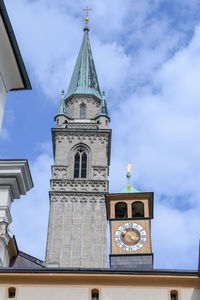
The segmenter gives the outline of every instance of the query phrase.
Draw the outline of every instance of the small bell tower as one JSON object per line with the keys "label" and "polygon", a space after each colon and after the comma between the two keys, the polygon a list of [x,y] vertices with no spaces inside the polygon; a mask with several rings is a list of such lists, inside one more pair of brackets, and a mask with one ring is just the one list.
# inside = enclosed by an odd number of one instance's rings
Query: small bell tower
{"label": "small bell tower", "polygon": [[127,167],[127,176],[128,182],[125,188],[119,193],[106,194],[107,217],[110,223],[111,248],[110,263],[111,268],[116,269],[152,270],[153,266],[153,256],[151,246],[151,220],[153,217],[153,193],[145,192],[139,192],[131,185],[130,180],[131,175],[130,172],[131,166],[130,163]]}

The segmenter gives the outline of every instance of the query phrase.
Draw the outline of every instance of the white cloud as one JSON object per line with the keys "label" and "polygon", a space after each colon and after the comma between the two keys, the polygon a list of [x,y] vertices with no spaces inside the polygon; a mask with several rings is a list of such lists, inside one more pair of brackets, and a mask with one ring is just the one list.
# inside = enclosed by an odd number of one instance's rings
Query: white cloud
{"label": "white cloud", "polygon": [[[129,72],[126,71],[129,69],[131,59],[126,54],[121,46],[116,43],[109,44],[105,44],[99,43],[97,40],[93,42],[94,54],[95,61],[96,63],[98,76],[100,80],[102,88],[106,90],[108,88],[109,91],[115,91],[116,94],[121,92],[123,88],[125,83],[128,79]],[[107,68],[105,73],[105,66],[110,66]]]}
{"label": "white cloud", "polygon": [[173,266],[174,268],[191,269],[189,268],[197,269],[198,257],[199,235],[199,221],[200,207],[187,210],[183,212],[171,207],[167,206],[163,204],[156,203],[155,213],[155,219],[153,222],[152,230],[153,234],[153,248],[156,253],[162,253],[162,255],[155,255],[154,257],[156,265],[165,268],[169,269]]}
{"label": "white cloud", "polygon": [[200,33],[200,26],[197,26],[192,40],[190,44],[185,48],[179,51],[170,61],[165,64],[157,75],[156,81],[162,86],[164,97],[169,101],[174,103],[174,105],[178,105],[179,109],[184,113],[193,114],[197,113],[196,108],[199,107],[200,90],[199,87],[199,79],[200,59],[200,47],[199,43]]}
{"label": "white cloud", "polygon": [[6,128],[2,128],[2,129],[0,133],[0,139],[1,141],[5,141],[9,142],[11,139],[10,135],[7,129]]}
{"label": "white cloud", "polygon": [[21,199],[16,199],[12,205],[12,215],[13,221],[11,224],[11,232],[15,234],[18,246],[20,250],[25,252],[31,255],[39,258],[44,260],[47,235],[48,216],[49,208],[48,192],[50,188],[50,175],[52,162],[52,158],[49,153],[49,151],[43,150],[47,148],[46,143],[41,145],[41,154],[37,157],[35,161],[30,162],[30,169],[34,184],[34,188],[28,192],[26,196],[22,196]]}
{"label": "white cloud", "polygon": [[[141,80],[142,73],[146,73],[145,81],[151,71],[165,60],[169,52],[176,47],[182,36],[176,30],[172,30],[169,26],[168,19],[154,19],[151,15],[157,6],[157,2],[154,2],[150,5],[148,1],[144,0],[133,4],[132,1],[127,1],[125,6],[120,0],[114,1],[99,1],[88,3],[93,7],[91,27],[94,44],[96,63],[97,67],[100,71],[100,85],[105,86],[112,91],[116,91],[116,85],[120,94],[127,87],[136,86]],[[48,99],[58,101],[58,96],[62,88],[66,89],[71,75],[81,42],[83,22],[82,2],[78,1],[74,4],[62,0],[51,2],[44,0],[37,1],[19,0],[15,2],[7,0],[10,16],[15,28],[21,49],[26,61],[31,66],[32,72],[36,81],[48,96]]]}

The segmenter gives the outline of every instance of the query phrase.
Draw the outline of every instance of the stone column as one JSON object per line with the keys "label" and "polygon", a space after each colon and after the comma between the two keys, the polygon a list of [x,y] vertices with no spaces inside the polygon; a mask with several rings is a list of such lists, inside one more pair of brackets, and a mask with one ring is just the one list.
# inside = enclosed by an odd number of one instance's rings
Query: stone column
{"label": "stone column", "polygon": [[8,160],[10,159],[5,160],[1,159],[0,162],[0,266],[9,267],[10,258],[8,246],[11,237],[8,232],[8,227],[12,220],[10,212],[12,202],[16,199],[19,199],[21,195],[25,195],[27,191],[29,191],[33,186],[32,178],[28,164],[28,161],[24,159],[18,160]]}

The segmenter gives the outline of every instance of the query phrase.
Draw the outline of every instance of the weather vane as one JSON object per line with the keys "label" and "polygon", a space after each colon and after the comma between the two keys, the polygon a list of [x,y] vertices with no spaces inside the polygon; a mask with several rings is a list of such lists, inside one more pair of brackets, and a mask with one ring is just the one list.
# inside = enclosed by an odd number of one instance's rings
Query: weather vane
{"label": "weather vane", "polygon": [[89,20],[88,15],[89,11],[93,10],[87,6],[87,7],[82,10],[85,11],[86,15],[85,20],[86,25],[88,25]]}

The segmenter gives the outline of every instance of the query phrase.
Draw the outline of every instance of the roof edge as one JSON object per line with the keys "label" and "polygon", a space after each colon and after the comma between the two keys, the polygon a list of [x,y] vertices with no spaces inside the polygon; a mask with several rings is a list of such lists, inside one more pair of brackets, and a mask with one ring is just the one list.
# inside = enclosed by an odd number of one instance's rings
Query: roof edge
{"label": "roof edge", "polygon": [[31,90],[32,88],[28,75],[26,70],[25,65],[22,58],[19,48],[13,29],[7,12],[6,7],[3,0],[0,0],[0,11],[7,33],[16,61],[21,77],[22,81],[25,87],[19,90]]}
{"label": "roof edge", "polygon": [[66,273],[79,274],[94,274],[99,273],[99,275],[101,274],[105,274],[134,275],[164,275],[169,276],[167,275],[182,276],[195,276],[199,277],[198,271],[196,270],[190,270],[160,269],[155,269],[148,271],[136,270],[126,269],[116,270],[109,268],[104,268],[100,269],[96,268],[88,268],[90,269],[84,268],[45,268],[45,267],[40,269],[32,268],[4,268],[0,267],[0,273],[33,273],[31,272],[38,273],[52,273],[50,274],[57,273],[63,273],[68,274]]}

